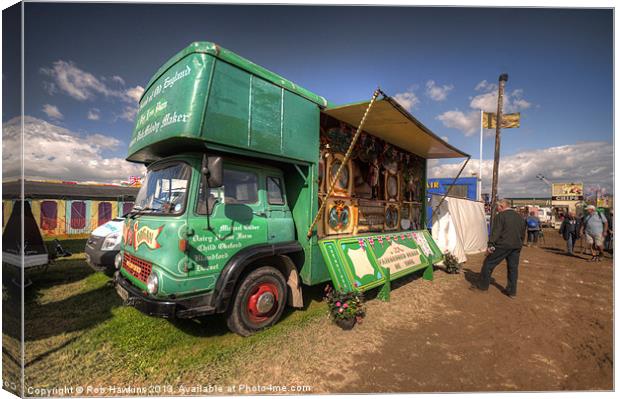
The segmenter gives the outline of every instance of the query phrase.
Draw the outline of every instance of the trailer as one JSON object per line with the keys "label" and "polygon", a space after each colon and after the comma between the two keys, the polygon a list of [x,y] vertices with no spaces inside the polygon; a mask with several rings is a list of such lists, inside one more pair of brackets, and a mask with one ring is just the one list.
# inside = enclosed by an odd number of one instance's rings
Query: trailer
{"label": "trailer", "polygon": [[425,228],[426,159],[470,157],[433,133],[391,98],[377,91],[370,101],[335,106],[324,98],[213,43],[197,42],[180,51],[160,68],[145,88],[126,159],[147,165],[147,175],[124,225],[120,267],[114,278],[117,292],[127,303],[150,315],[169,318],[190,318],[224,312],[229,329],[243,336],[249,335],[277,323],[285,306],[303,307],[302,287],[331,282],[338,291],[364,291],[378,287],[389,294],[389,281],[425,268],[425,278],[432,278],[432,267],[443,255]]}

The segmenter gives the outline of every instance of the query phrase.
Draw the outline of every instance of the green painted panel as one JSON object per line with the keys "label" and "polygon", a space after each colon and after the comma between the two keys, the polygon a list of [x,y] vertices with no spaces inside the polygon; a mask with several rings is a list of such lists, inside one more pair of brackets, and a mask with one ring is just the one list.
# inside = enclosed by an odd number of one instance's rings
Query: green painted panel
{"label": "green painted panel", "polygon": [[442,259],[442,255],[439,249],[428,232],[424,231],[386,233],[354,237],[326,239],[319,240],[319,246],[335,287],[345,291],[353,289],[364,291],[378,286],[386,282],[385,268],[389,269],[390,281],[431,265]]}
{"label": "green painted panel", "polygon": [[292,158],[307,160],[311,162],[317,162],[319,155],[319,135],[320,113],[318,107],[314,104],[292,93],[284,91],[284,97],[283,112],[282,140],[284,144],[283,149],[283,153]]}
{"label": "green painted panel", "polygon": [[353,286],[351,283],[351,277],[347,271],[347,268],[338,248],[339,246],[338,240],[326,240],[324,241],[320,241],[319,245],[324,258],[327,263],[334,286],[339,290],[348,292],[352,290]]}
{"label": "green painted panel", "polygon": [[281,128],[281,111],[282,89],[259,78],[252,78],[251,105],[251,117],[250,146],[257,151],[269,153],[269,152],[282,151]]}
{"label": "green painted panel", "polygon": [[250,93],[251,75],[229,64],[218,61],[215,66],[212,85],[208,101],[203,128],[203,136],[209,140],[238,147],[247,147],[250,112]]}

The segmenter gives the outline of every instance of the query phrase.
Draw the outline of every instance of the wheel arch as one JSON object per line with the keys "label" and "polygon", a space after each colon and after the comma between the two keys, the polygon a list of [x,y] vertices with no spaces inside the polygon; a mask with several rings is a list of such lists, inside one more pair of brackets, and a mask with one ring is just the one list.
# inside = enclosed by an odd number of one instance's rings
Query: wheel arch
{"label": "wheel arch", "polygon": [[299,259],[299,253],[303,254],[303,249],[297,241],[292,241],[276,244],[261,244],[248,247],[235,254],[228,262],[220,274],[214,290],[213,303],[217,313],[226,312],[230,304],[238,283],[242,280],[243,276],[261,266],[267,265],[275,267],[283,274],[288,287],[288,304],[294,307],[303,307],[301,283],[298,266],[293,259]]}

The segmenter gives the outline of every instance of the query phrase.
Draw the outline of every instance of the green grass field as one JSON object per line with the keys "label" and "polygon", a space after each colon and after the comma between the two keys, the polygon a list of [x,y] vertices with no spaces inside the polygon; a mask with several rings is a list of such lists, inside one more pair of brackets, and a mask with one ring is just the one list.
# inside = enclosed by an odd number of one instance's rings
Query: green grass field
{"label": "green grass field", "polygon": [[176,384],[193,381],[193,376],[200,375],[208,384],[224,384],[238,366],[246,363],[251,354],[269,351],[270,346],[277,345],[288,334],[326,315],[326,306],[321,301],[320,287],[311,290],[307,308],[300,311],[288,311],[281,322],[269,330],[248,338],[243,338],[228,332],[222,316],[213,316],[198,320],[170,321],[146,316],[132,308],[123,306],[108,278],[101,273],[93,272],[84,262],[79,253],[69,259],[58,261],[47,269],[29,273],[33,284],[26,289],[25,318],[26,387],[47,388],[63,386],[110,384]]}

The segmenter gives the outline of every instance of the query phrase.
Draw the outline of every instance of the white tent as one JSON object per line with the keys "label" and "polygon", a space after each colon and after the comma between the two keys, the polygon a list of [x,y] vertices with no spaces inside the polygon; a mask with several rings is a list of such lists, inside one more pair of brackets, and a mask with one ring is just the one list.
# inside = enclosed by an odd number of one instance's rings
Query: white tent
{"label": "white tent", "polygon": [[432,219],[432,237],[443,252],[450,252],[458,259],[459,263],[467,261],[466,255],[486,251],[488,236],[483,202],[447,196],[437,210],[436,208],[443,195],[432,195],[431,204],[433,210]]}

